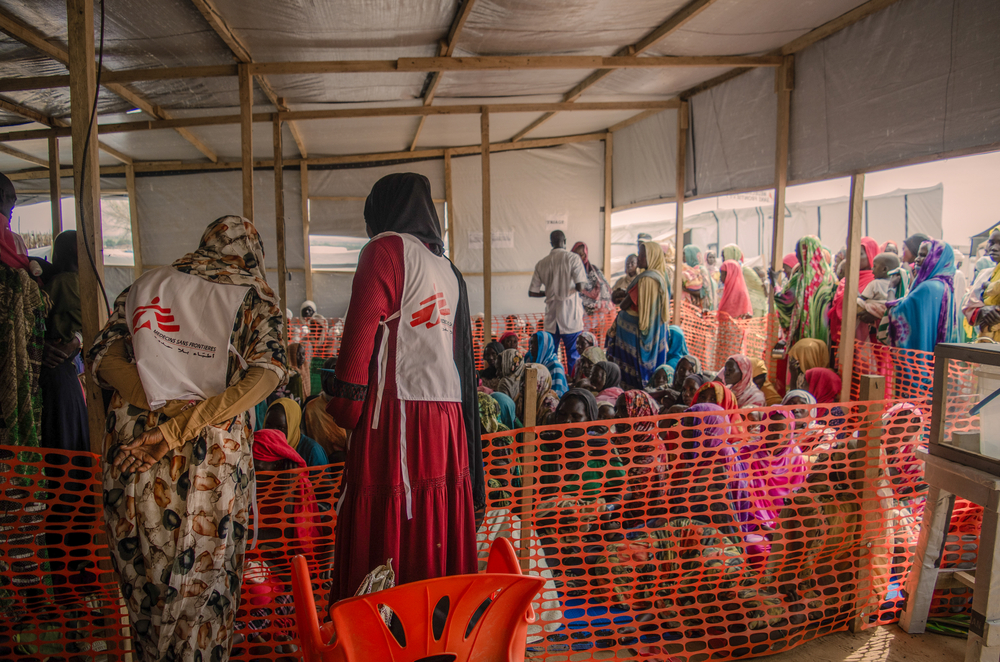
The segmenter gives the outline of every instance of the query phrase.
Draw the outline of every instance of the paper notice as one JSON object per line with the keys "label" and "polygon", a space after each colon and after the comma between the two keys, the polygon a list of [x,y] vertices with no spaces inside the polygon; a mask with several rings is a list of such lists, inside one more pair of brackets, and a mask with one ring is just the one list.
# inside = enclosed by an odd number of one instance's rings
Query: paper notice
{"label": "paper notice", "polygon": [[[491,244],[492,248],[514,248],[514,232],[510,229],[491,230]],[[468,235],[468,246],[470,250],[483,250],[483,232],[470,232]]]}

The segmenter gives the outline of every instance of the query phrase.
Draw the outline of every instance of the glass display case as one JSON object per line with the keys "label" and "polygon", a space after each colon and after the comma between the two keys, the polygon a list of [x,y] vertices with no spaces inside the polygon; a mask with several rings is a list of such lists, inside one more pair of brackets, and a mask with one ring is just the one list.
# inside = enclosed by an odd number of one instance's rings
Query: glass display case
{"label": "glass display case", "polygon": [[[996,475],[1000,475],[1000,344],[941,344],[936,347],[933,380],[933,410],[928,449],[931,454]],[[915,366],[905,378],[922,380],[930,378]]]}

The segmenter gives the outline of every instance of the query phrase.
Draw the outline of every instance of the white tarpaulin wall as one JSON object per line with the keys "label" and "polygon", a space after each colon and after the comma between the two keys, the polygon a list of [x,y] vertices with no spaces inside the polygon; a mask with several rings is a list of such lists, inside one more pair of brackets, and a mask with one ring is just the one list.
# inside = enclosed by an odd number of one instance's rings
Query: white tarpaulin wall
{"label": "white tarpaulin wall", "polygon": [[[615,132],[613,140],[613,207],[622,207],[631,204],[675,197],[676,182],[677,124],[678,111],[671,110],[661,112]],[[689,158],[688,177],[692,173],[690,156],[692,152],[689,145],[688,153]]]}
{"label": "white tarpaulin wall", "polygon": [[[591,263],[603,265],[604,142],[596,141],[544,149],[492,153],[490,162],[491,178],[492,272],[492,306],[494,313],[544,312],[544,300],[527,298],[530,275],[537,261],[549,254],[549,232],[559,228],[566,233],[569,248],[578,240],[588,244]],[[452,164],[455,233],[454,260],[465,274],[482,273],[482,251],[480,247],[482,224],[481,156],[454,158]],[[482,276],[467,275],[471,310],[475,313],[484,310]]]}

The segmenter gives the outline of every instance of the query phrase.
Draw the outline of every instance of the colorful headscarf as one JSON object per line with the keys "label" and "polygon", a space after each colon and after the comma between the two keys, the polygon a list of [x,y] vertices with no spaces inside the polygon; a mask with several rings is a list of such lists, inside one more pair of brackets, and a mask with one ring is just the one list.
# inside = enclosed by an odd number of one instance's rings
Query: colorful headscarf
{"label": "colorful headscarf", "polygon": [[[839,346],[840,337],[843,320],[843,304],[847,278],[838,282],[838,287],[829,311],[829,319],[831,343],[835,346]],[[863,237],[860,242],[868,261],[868,268],[859,270],[858,291],[859,295],[874,279],[873,266],[879,250],[877,243],[871,237]]]}
{"label": "colorful headscarf", "polygon": [[[559,396],[552,388],[552,377],[548,369],[542,364],[525,362],[522,380],[528,369],[532,368],[536,370],[536,424],[544,424],[545,420],[558,406]],[[518,416],[523,420],[524,414],[524,399],[523,388],[518,388],[518,396],[514,398],[516,404]]]}
{"label": "colorful headscarf", "polygon": [[736,399],[740,407],[762,407],[766,405],[766,401],[762,393],[753,382],[753,367],[749,358],[741,354],[736,354],[731,356],[726,360],[733,360],[741,372],[742,376],[738,383],[729,387]]}
{"label": "colorful headscarf", "polygon": [[813,368],[805,372],[805,377],[809,392],[814,396],[818,404],[825,404],[839,402],[842,385],[842,379],[836,372],[828,368]]}
{"label": "colorful headscarf", "polygon": [[276,462],[289,459],[296,467],[304,468],[307,466],[306,462],[290,445],[278,429],[263,429],[254,433],[253,438],[252,452],[254,459],[264,462]]}
{"label": "colorful headscarf", "polygon": [[594,365],[607,360],[607,357],[605,351],[599,347],[595,346],[587,349],[582,355],[582,357],[587,359]]}
{"label": "colorful headscarf", "polygon": [[481,426],[484,433],[495,433],[501,431],[500,412],[500,407],[497,401],[489,395],[480,392],[477,395]]}
{"label": "colorful headscarf", "polygon": [[803,400],[805,404],[809,404],[813,405],[817,404],[816,398],[810,393],[804,390],[796,389],[787,392],[780,403],[783,405],[789,405],[790,401],[795,398],[798,398]]}
{"label": "colorful headscarf", "polygon": [[828,343],[830,339],[827,312],[836,293],[837,281],[828,258],[824,254],[820,240],[814,236],[808,235],[799,239],[797,251],[801,258],[799,271],[794,275],[785,291],[786,298],[791,297],[792,307],[788,329],[789,345],[794,346],[800,339],[813,338]]}
{"label": "colorful headscarf", "polygon": [[685,334],[681,327],[675,325],[671,325],[668,330],[668,351],[665,364],[673,369],[675,369],[678,362],[690,352],[686,342]]}
{"label": "colorful headscarf", "polygon": [[[944,342],[957,342],[959,329],[958,312],[954,302],[954,275],[956,270],[953,250],[950,245],[938,240],[929,240],[930,250],[914,279],[908,295],[901,300],[887,302],[886,306],[890,320],[890,335],[895,346],[907,349],[916,349],[924,351],[933,351],[936,344]],[[934,310],[938,311],[936,325],[925,324],[925,318],[933,315]],[[940,284],[940,288],[931,286],[935,282]]]}
{"label": "colorful headscarf", "polygon": [[741,264],[745,256],[742,250],[737,244],[730,244],[723,247],[721,253],[724,261],[734,261]]}
{"label": "colorful headscarf", "polygon": [[799,265],[798,259],[795,253],[793,251],[792,253],[786,254],[783,259],[783,266],[787,266],[793,269]]}
{"label": "colorful headscarf", "polygon": [[589,273],[592,268],[589,259],[589,250],[585,242],[579,241],[571,247],[571,252],[576,253],[578,249],[582,249],[583,255],[581,259],[586,270]]}
{"label": "colorful headscarf", "polygon": [[676,370],[674,367],[667,364],[662,365],[657,367],[653,372],[653,376],[662,371],[666,376],[668,385],[672,384]]}
{"label": "colorful headscarf", "polygon": [[735,319],[751,315],[753,310],[749,292],[745,281],[742,267],[736,261],[728,260],[720,267],[725,277],[722,297],[719,303],[718,311],[727,313],[731,317]]}
{"label": "colorful headscarf", "polygon": [[530,351],[525,358],[526,362],[543,364],[552,376],[552,388],[556,393],[561,394],[568,390],[568,384],[565,371],[559,359],[554,338],[549,332],[540,331],[533,334],[536,340],[537,350],[537,355],[533,355]]}
{"label": "colorful headscarf", "polygon": [[[659,244],[650,241],[644,243],[647,264],[647,268],[634,279],[629,289],[638,288],[637,306],[640,330],[644,334],[650,327],[653,319],[658,313],[663,323],[669,322],[669,286],[667,278],[667,260],[662,248]],[[643,287],[651,278],[656,284],[657,288]]]}
{"label": "colorful headscarf", "polygon": [[276,407],[280,407],[284,410],[287,426],[287,443],[292,449],[296,449],[301,439],[301,431],[300,427],[302,415],[301,407],[293,400],[289,398],[280,398],[271,403],[268,408],[268,413]]}
{"label": "colorful headscarf", "polygon": [[653,416],[657,414],[659,409],[655,402],[649,394],[644,391],[636,390],[630,390],[624,392],[620,397],[623,403],[628,418],[636,418]]}
{"label": "colorful headscarf", "polygon": [[695,396],[694,403],[697,404],[700,397],[703,392],[710,392],[713,394],[714,404],[718,405],[724,410],[729,411],[736,410],[740,408],[738,401],[732,391],[726,386],[720,382],[716,381],[710,381],[701,386]]}
{"label": "colorful headscarf", "polygon": [[[319,537],[321,531],[315,526],[308,526],[318,524],[317,520],[319,511],[315,494],[307,472],[300,472],[296,487],[296,501],[293,505],[294,513],[293,521],[297,526],[291,528],[298,539],[295,544],[296,552],[310,554],[313,548],[309,541]],[[290,446],[279,430],[263,429],[253,433],[252,454],[254,459],[263,462],[275,462],[286,460],[293,462],[299,468],[306,468],[306,461]]]}
{"label": "colorful headscarf", "polygon": [[579,338],[585,339],[588,344],[588,348],[598,346],[598,341],[595,335],[588,331],[584,331],[580,333]]}
{"label": "colorful headscarf", "polygon": [[516,339],[520,339],[518,333],[514,331],[507,331],[500,337],[499,341],[502,345],[507,339],[512,337]]}

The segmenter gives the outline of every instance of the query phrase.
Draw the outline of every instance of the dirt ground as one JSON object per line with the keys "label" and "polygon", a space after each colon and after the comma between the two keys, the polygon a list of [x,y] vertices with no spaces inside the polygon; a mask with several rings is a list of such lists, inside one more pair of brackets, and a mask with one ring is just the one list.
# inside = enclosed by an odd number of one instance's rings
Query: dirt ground
{"label": "dirt ground", "polygon": [[831,634],[788,651],[761,659],[767,662],[950,662],[963,660],[966,640],[934,634],[910,635],[894,624],[870,629],[858,634],[843,632]]}

